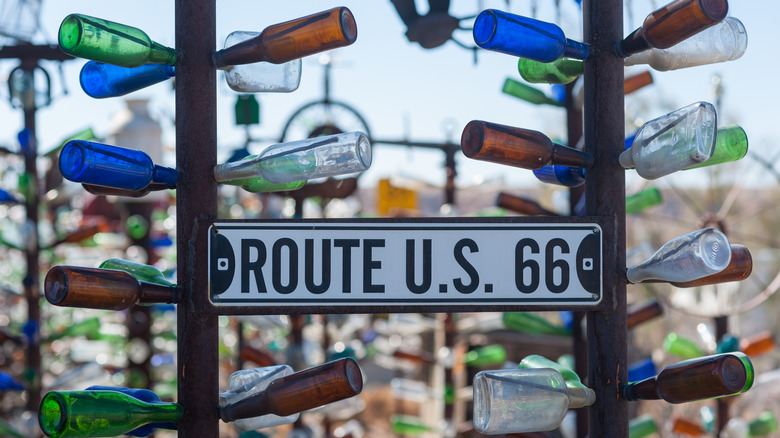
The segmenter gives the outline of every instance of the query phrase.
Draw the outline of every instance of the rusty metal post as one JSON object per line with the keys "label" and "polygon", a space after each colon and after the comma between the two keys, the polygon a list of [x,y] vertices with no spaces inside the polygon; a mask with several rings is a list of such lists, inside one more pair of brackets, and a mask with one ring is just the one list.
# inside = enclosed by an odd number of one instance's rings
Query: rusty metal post
{"label": "rusty metal post", "polygon": [[209,60],[216,45],[216,0],[177,0],[175,6],[175,28],[178,57],[176,68],[176,166],[179,173],[177,185],[177,257],[178,283],[182,290],[184,299],[177,306],[178,364],[178,401],[184,408],[184,416],[179,422],[179,437],[198,438],[217,438],[219,429],[217,402],[219,387],[217,315],[207,315],[203,310],[208,307],[208,227],[217,215],[217,185],[210,173],[216,162],[216,72]]}
{"label": "rusty metal post", "polygon": [[589,370],[587,383],[597,394],[596,404],[590,408],[589,423],[589,436],[603,438],[628,436],[628,403],[619,393],[627,378],[627,341],[625,263],[625,190],[624,171],[617,161],[624,144],[624,73],[623,60],[614,54],[614,46],[622,39],[623,23],[623,2],[619,0],[587,0],[583,2],[584,37],[590,48],[589,58],[585,61],[584,82],[585,89],[584,119],[585,149],[594,153],[595,164],[586,175],[586,215],[600,216],[614,219],[614,230],[605,230],[605,242],[605,246],[614,246],[615,258],[603,260],[603,294],[613,296],[613,311],[590,311],[587,317]]}

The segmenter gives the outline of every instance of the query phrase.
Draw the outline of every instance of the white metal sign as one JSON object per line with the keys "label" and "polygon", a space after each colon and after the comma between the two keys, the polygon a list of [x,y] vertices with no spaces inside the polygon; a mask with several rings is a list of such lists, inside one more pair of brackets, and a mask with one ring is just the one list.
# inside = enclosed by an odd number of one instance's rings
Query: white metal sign
{"label": "white metal sign", "polygon": [[593,306],[602,299],[602,233],[598,224],[537,223],[419,222],[304,222],[219,222],[212,224],[209,236],[209,280],[211,302],[217,306],[457,306],[492,305],[552,305]]}

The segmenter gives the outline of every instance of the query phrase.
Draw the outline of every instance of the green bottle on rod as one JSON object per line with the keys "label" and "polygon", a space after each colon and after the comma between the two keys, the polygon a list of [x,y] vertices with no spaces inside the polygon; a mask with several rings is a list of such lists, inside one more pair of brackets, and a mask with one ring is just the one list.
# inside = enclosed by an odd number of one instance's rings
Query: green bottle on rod
{"label": "green bottle on rod", "polygon": [[525,58],[520,58],[518,62],[518,70],[523,79],[531,83],[567,84],[572,82],[584,73],[584,63],[580,60],[569,58],[561,58],[549,63],[545,63]]}
{"label": "green bottle on rod", "polygon": [[38,419],[41,429],[50,438],[69,437],[113,437],[125,434],[145,424],[162,422],[177,423],[183,415],[183,409],[178,403],[148,403],[118,391],[102,390],[86,390],[84,391],[52,391],[45,395],[41,402]]}
{"label": "green bottle on rod", "polygon": [[81,14],[71,14],[66,17],[60,25],[59,34],[59,45],[62,51],[74,56],[124,67],[136,67],[149,63],[160,63],[172,65],[176,62],[177,55],[175,50],[164,46],[151,40],[145,32],[137,28]]}
{"label": "green bottle on rod", "polygon": [[138,280],[141,281],[167,286],[176,286],[176,284],[171,282],[166,279],[163,273],[153,266],[143,264],[127,260],[116,258],[112,258],[106,260],[99,265],[99,269],[110,269],[124,271],[130,274]]}
{"label": "green bottle on rod", "polygon": [[745,130],[736,124],[717,128],[715,147],[710,158],[703,162],[689,167],[684,170],[687,170],[741,160],[747,154],[748,148],[748,139]]}
{"label": "green bottle on rod", "polygon": [[503,93],[507,94],[537,105],[546,104],[562,107],[563,103],[549,97],[542,91],[511,78],[507,78],[502,89]]}

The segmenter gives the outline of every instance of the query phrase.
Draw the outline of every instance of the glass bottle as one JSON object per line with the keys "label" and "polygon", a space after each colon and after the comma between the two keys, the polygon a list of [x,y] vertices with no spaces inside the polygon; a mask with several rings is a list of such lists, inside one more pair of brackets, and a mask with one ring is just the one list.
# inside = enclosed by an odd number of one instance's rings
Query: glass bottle
{"label": "glass bottle", "polygon": [[763,331],[750,337],[744,338],[740,341],[740,348],[742,352],[751,357],[753,357],[767,353],[775,349],[775,342],[770,331]]}
{"label": "glass bottle", "polygon": [[754,377],[753,365],[744,353],[734,352],[687,360],[664,368],[657,376],[627,385],[623,388],[623,396],[628,400],[654,400],[661,399],[674,404],[722,397],[739,394],[748,391],[752,385]]}
{"label": "glass bottle", "polygon": [[257,36],[222,50],[217,51],[212,54],[212,61],[216,68],[261,62],[262,61],[279,64],[324,51],[349,45],[355,42],[357,35],[357,27],[351,11],[345,7],[339,7],[267,27]]}
{"label": "glass bottle", "polygon": [[476,367],[483,367],[499,365],[503,365],[506,361],[507,354],[505,348],[501,345],[495,344],[481,347],[470,351],[465,355],[464,362],[467,366]]}
{"label": "glass bottle", "polygon": [[432,427],[427,425],[419,418],[408,415],[394,414],[390,418],[392,432],[396,434],[407,436],[415,436],[423,434],[427,432],[432,432],[436,430]]}
{"label": "glass bottle", "polygon": [[719,272],[714,274],[708,275],[699,279],[685,282],[670,282],[674,286],[680,288],[696,287],[734,281],[741,281],[747,278],[752,272],[752,257],[749,250],[745,246],[737,244],[731,244],[731,259],[726,268]]}
{"label": "glass bottle", "polygon": [[99,317],[91,317],[70,325],[68,325],[63,331],[52,334],[42,342],[52,342],[59,339],[81,336],[90,336],[94,337],[98,335],[101,323]]}
{"label": "glass bottle", "polygon": [[587,168],[593,165],[593,158],[592,154],[552,142],[549,138],[540,132],[482,121],[475,120],[468,123],[462,132],[461,143],[463,153],[469,158],[529,169],[537,169],[548,164],[559,164]]}
{"label": "glass bottle", "polygon": [[702,31],[703,30],[716,24],[724,19],[728,11],[728,5],[727,0],[676,0],[654,11],[645,18],[642,26],[630,34],[617,45],[615,50],[618,55],[624,58],[632,54],[652,48],[665,49],[673,46]]}
{"label": "glass bottle", "polygon": [[658,432],[657,426],[651,414],[645,414],[634,418],[629,421],[629,438],[643,438],[648,437]]}
{"label": "glass bottle", "polygon": [[60,171],[65,178],[71,181],[128,190],[141,190],[152,184],[161,184],[168,188],[175,188],[178,175],[176,170],[154,164],[149,156],[142,151],[86,141],[75,140],[66,144],[61,151],[59,161]]}
{"label": "glass bottle", "polygon": [[687,436],[701,436],[705,434],[705,430],[697,423],[691,420],[681,417],[674,415],[672,417],[672,432],[677,434],[681,434]]}
{"label": "glass bottle", "polygon": [[704,228],[673,239],[662,246],[651,258],[644,262],[628,269],[626,274],[630,283],[637,283],[647,280],[659,280],[669,282],[685,282],[695,280],[724,270],[729,264],[731,257],[731,253],[729,241],[723,233],[713,228]]}
{"label": "glass bottle", "polygon": [[0,417],[0,436],[15,438],[27,438],[15,428],[10,424],[6,421]]}
{"label": "glass bottle", "polygon": [[222,183],[240,187],[246,191],[252,193],[264,193],[288,191],[298,190],[306,184],[307,180],[296,181],[284,183],[273,183],[260,177],[256,177],[254,178],[246,178],[229,181],[225,181]]}
{"label": "glass bottle", "polygon": [[130,68],[94,61],[89,61],[81,69],[79,79],[82,90],[89,96],[95,98],[102,98],[122,96],[164,81],[175,76],[175,66],[164,64],[147,64]]}
{"label": "glass bottle", "polygon": [[504,325],[508,328],[530,334],[547,334],[563,336],[568,336],[571,334],[565,328],[553,325],[545,319],[537,315],[526,312],[504,312],[502,318]]}
{"label": "glass bottle", "polygon": [[107,63],[124,67],[136,67],[148,63],[159,63],[171,65],[175,64],[177,57],[176,51],[152,41],[142,30],[129,26],[80,14],[71,14],[64,19],[59,28],[59,46],[64,52],[73,56]]}
{"label": "glass bottle", "polygon": [[638,174],[646,179],[654,179],[692,166],[705,161],[712,156],[716,139],[717,117],[715,108],[707,102],[697,102],[647,122],[638,131],[631,147],[619,155],[619,162],[625,168],[635,168]]}
{"label": "glass bottle", "polygon": [[571,83],[584,73],[584,63],[580,60],[564,57],[551,62],[541,62],[525,58],[520,58],[518,62],[518,70],[520,74],[527,82],[534,83],[565,84]]}
{"label": "glass bottle", "polygon": [[764,411],[754,420],[749,423],[742,418],[738,417],[731,418],[727,423],[720,435],[721,438],[749,438],[766,436],[778,429],[778,423],[772,411]]}
{"label": "glass bottle", "polygon": [[13,391],[22,391],[25,389],[23,385],[9,374],[3,371],[0,371],[0,392]]}
{"label": "glass bottle", "polygon": [[[159,396],[150,390],[146,389],[142,389],[94,385],[86,388],[86,390],[94,390],[117,391],[133,397],[141,401],[149,403],[158,403],[162,402]],[[139,427],[131,431],[126,433],[126,435],[140,437],[145,437],[155,432],[156,429],[161,429],[178,430],[176,422],[157,422],[147,424]]]}
{"label": "glass bottle", "polygon": [[655,376],[657,372],[656,366],[651,357],[648,357],[632,363],[628,365],[627,373],[629,382],[633,382],[643,380],[647,378]]}
{"label": "glass bottle", "polygon": [[536,178],[542,182],[569,187],[577,187],[585,183],[585,172],[583,168],[561,165],[545,165],[538,169],[534,169],[533,172]]}
{"label": "glass bottle", "polygon": [[[302,62],[300,58],[279,64],[275,64],[268,62],[259,62],[230,66],[224,69],[226,82],[232,90],[244,93],[269,92],[293,92],[300,86]],[[259,37],[259,32],[234,31],[227,36],[224,47],[226,49],[242,42]]]}
{"label": "glass bottle", "polygon": [[627,95],[632,93],[640,89],[653,83],[653,79],[652,74],[648,71],[644,71],[639,73],[629,76],[624,79],[624,94]]}
{"label": "glass bottle", "polygon": [[423,350],[419,350],[411,351],[400,348],[393,351],[392,355],[396,358],[405,360],[409,361],[418,365],[432,365],[437,363],[435,356],[429,352]]}
{"label": "glass bottle", "polygon": [[744,129],[736,125],[731,125],[718,128],[715,143],[715,147],[710,158],[704,162],[691,166],[685,169],[691,169],[731,162],[740,160],[747,154],[748,148],[748,139]]}
{"label": "glass bottle", "polygon": [[170,188],[165,184],[153,183],[139,190],[131,190],[108,187],[91,184],[82,184],[82,188],[89,193],[98,196],[117,196],[138,198],[146,195],[153,191],[167,190]]}
{"label": "glass bottle", "polygon": [[114,390],[87,390],[83,391],[53,391],[46,394],[40,403],[39,420],[42,431],[49,437],[55,438],[64,437],[109,437],[122,435],[146,424],[164,422],[176,423],[183,416],[183,409],[179,404],[158,402],[152,403],[142,401],[130,395]]}
{"label": "glass bottle", "polygon": [[518,369],[530,369],[549,368],[557,371],[564,379],[569,384],[581,384],[581,380],[574,370],[559,363],[546,358],[540,355],[528,355],[521,360],[518,365]]}
{"label": "glass bottle", "polygon": [[529,216],[541,215],[542,216],[559,216],[558,214],[544,208],[536,202],[525,198],[516,196],[501,191],[498,196],[497,201],[497,206],[509,210]]}
{"label": "glass bottle", "polygon": [[[220,417],[225,422],[233,422],[239,430],[250,430],[293,422],[301,411],[306,410],[351,397],[361,392],[363,383],[362,372],[353,358],[344,358],[283,376],[277,376],[283,371],[277,371],[273,380],[269,382],[269,376],[264,376],[259,379],[255,376],[243,377],[232,385],[228,382],[228,391],[220,395]],[[279,423],[277,418],[271,416],[288,417],[289,421]]]}
{"label": "glass bottle", "polygon": [[626,66],[646,64],[658,71],[667,71],[734,60],[740,58],[746,51],[748,39],[744,24],[735,17],[726,17],[723,21],[667,49],[652,49],[633,54],[623,60]]}
{"label": "glass bottle", "polygon": [[543,431],[555,429],[560,425],[568,410],[589,406],[595,402],[595,393],[590,389],[583,386],[569,386],[558,371],[548,368],[536,369],[513,369],[482,371],[475,376],[473,385],[474,399],[473,423],[478,432],[485,434],[517,433]]}
{"label": "glass bottle", "polygon": [[564,57],[579,59],[586,59],[589,54],[589,45],[566,38],[562,30],[557,25],[493,9],[488,9],[481,11],[474,22],[473,35],[475,43],[482,48],[507,54],[543,62],[551,62],[559,58]]}
{"label": "glass bottle", "polygon": [[629,330],[642,323],[662,315],[663,313],[663,308],[657,300],[653,299],[632,305],[627,308],[627,329]]}
{"label": "glass bottle", "polygon": [[277,362],[270,353],[264,350],[253,347],[249,345],[244,345],[239,352],[239,358],[243,361],[253,362],[262,368],[277,366]]}
{"label": "glass bottle", "polygon": [[138,280],[132,275],[124,271],[70,266],[55,266],[48,272],[44,281],[44,290],[47,300],[52,304],[65,307],[78,307],[111,310],[125,310],[136,304],[169,303],[174,303],[178,301],[178,288]]}
{"label": "glass bottle", "polygon": [[718,340],[716,344],[715,353],[725,353],[729,352],[740,351],[740,340],[732,334],[726,333]]}
{"label": "glass bottle", "polygon": [[103,223],[94,223],[85,225],[67,233],[65,236],[51,244],[50,247],[54,247],[63,243],[77,243],[89,238],[101,232],[105,232],[107,230],[107,226]]}
{"label": "glass bottle", "polygon": [[367,137],[363,132],[351,132],[271,145],[260,154],[251,159],[215,165],[213,172],[216,182],[222,182],[259,177],[274,183],[287,183],[323,177],[346,174],[364,171],[370,166],[372,158],[370,144]]}
{"label": "glass bottle", "polygon": [[542,91],[523,83],[507,77],[502,89],[503,93],[513,96],[526,101],[530,103],[539,105],[543,104],[547,104],[555,106],[563,106],[563,103],[549,97]]}
{"label": "glass bottle", "polygon": [[0,203],[6,204],[18,204],[21,202],[17,198],[8,192],[2,189],[0,189]]}
{"label": "glass bottle", "polygon": [[656,188],[651,188],[649,189],[643,190],[635,194],[626,197],[626,214],[634,214],[653,206],[661,204],[663,202],[660,191]]}
{"label": "glass bottle", "polygon": [[171,287],[176,285],[166,279],[163,273],[156,267],[118,258],[111,258],[102,262],[99,266],[100,269],[107,269],[124,271],[130,274],[135,278],[140,281]]}

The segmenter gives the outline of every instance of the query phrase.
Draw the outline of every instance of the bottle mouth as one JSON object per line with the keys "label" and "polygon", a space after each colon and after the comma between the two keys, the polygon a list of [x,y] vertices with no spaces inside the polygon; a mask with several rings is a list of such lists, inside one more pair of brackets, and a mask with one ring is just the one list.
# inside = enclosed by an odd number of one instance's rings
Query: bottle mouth
{"label": "bottle mouth", "polygon": [[340,13],[340,21],[341,25],[342,33],[344,37],[350,44],[357,40],[357,29],[356,22],[353,15],[349,9],[343,6]]}
{"label": "bottle mouth", "polygon": [[481,433],[486,433],[490,419],[491,406],[490,405],[490,386],[487,382],[487,378],[482,371],[475,376],[473,383],[473,391],[474,415],[473,422],[475,430]]}
{"label": "bottle mouth", "polygon": [[40,405],[38,418],[41,429],[48,437],[59,436],[65,431],[66,427],[68,414],[67,404],[63,396],[57,392],[50,392],[43,397]]}
{"label": "bottle mouth", "polygon": [[60,152],[59,167],[62,174],[66,179],[77,182],[77,178],[81,170],[84,166],[86,157],[82,146],[78,140],[74,140],[67,143]]}
{"label": "bottle mouth", "polygon": [[485,136],[485,122],[479,121],[471,121],[466,126],[463,131],[461,139],[461,145],[463,153],[468,157],[471,158],[478,154],[482,147]]}
{"label": "bottle mouth", "polygon": [[62,267],[54,266],[47,274],[44,281],[44,289],[47,300],[54,305],[59,305],[64,301],[67,295],[68,287],[68,281],[66,276]]}
{"label": "bottle mouth", "polygon": [[78,16],[74,14],[70,14],[64,19],[60,26],[58,37],[59,44],[62,50],[67,53],[71,53],[80,43],[80,37],[82,34],[82,23]]}
{"label": "bottle mouth", "polygon": [[367,136],[363,133],[359,133],[359,137],[357,143],[357,153],[358,157],[362,164],[365,169],[369,168],[372,162],[372,152],[371,148],[370,143]]}
{"label": "bottle mouth", "polygon": [[473,29],[473,36],[475,43],[481,47],[490,42],[495,37],[498,20],[495,11],[491,9],[484,10],[476,18]]}
{"label": "bottle mouth", "polygon": [[728,4],[726,0],[698,0],[702,10],[707,17],[715,21],[719,21],[724,19],[728,12]]}

